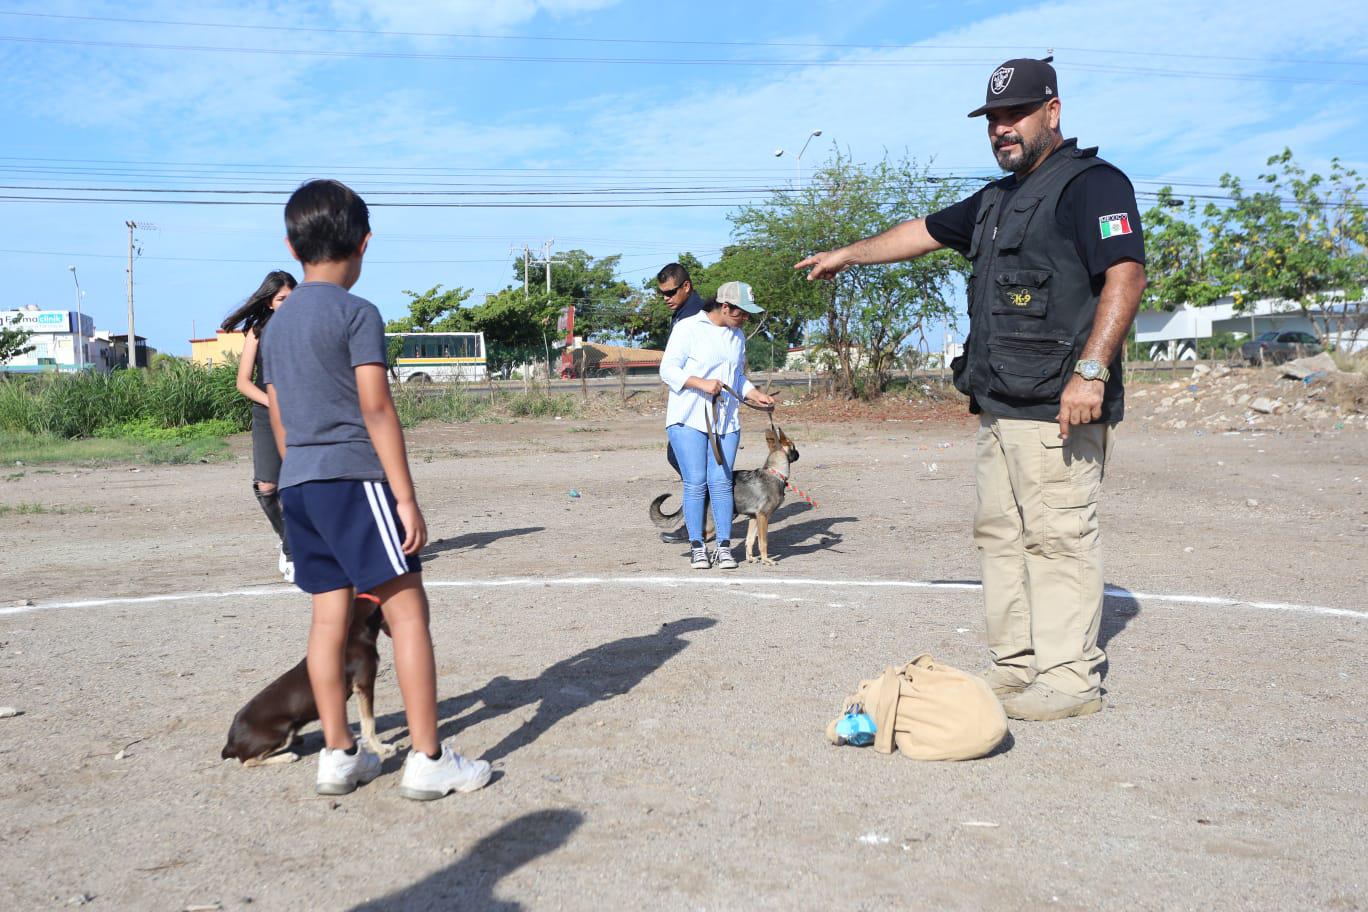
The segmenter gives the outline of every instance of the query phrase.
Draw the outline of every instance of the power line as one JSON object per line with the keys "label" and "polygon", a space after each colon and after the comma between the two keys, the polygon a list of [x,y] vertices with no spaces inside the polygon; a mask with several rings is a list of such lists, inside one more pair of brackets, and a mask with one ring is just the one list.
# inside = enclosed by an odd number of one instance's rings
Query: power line
{"label": "power line", "polygon": [[[676,186],[648,186],[631,187],[600,187],[576,189],[462,190],[365,190],[366,197],[383,196],[451,197],[474,196],[558,196],[607,195],[627,193],[696,194],[712,196],[730,194],[795,193],[803,189],[760,186],[738,187]],[[103,187],[80,186],[12,185],[0,184],[0,190],[31,190],[104,193],[110,192],[221,195],[267,195],[287,197],[294,192],[294,188],[277,190],[193,188]],[[973,180],[957,177],[953,178],[931,178],[936,182],[947,180]]]}
{"label": "power line", "polygon": [[[510,262],[506,258],[422,259],[385,259],[366,257],[366,263],[372,265],[485,264]],[[139,255],[139,261],[211,263],[246,263],[257,264],[274,261],[277,257],[241,258],[161,256],[157,255]],[[56,251],[0,248],[0,254],[32,256],[53,256],[86,259],[124,259],[124,254],[89,253],[70,251]],[[622,259],[656,259],[675,256],[678,251],[673,249],[619,255]],[[696,252],[703,253],[721,251],[722,247],[700,247]]]}
{"label": "power line", "polygon": [[[1019,50],[1021,45],[953,45],[870,43],[789,42],[758,41],[622,38],[426,32],[310,26],[292,26],[42,13],[19,11],[0,11],[0,15],[39,19],[295,33],[347,35],[351,36],[462,40],[519,41],[554,43],[612,45],[735,47],[749,48],[758,47],[842,50]],[[1056,46],[1056,51],[1124,56],[1161,57],[1177,59],[1211,60],[1327,66],[1368,66],[1368,61],[1291,58],[1272,58],[1252,56],[1203,54],[1148,50],[1069,47]]]}
{"label": "power line", "polygon": [[[737,205],[736,201],[704,202],[685,202],[669,200],[641,200],[614,202],[518,202],[512,201],[490,202],[382,202],[368,204],[370,208],[511,208],[515,209],[532,208],[604,209],[658,208],[667,204],[675,208],[727,208]],[[265,206],[280,207],[280,202],[272,200],[196,200],[180,199],[32,196],[0,195],[0,202],[107,203],[163,205],[214,206]]]}
{"label": "power line", "polygon": [[[918,60],[832,60],[761,58],[727,58],[705,59],[673,57],[556,57],[548,56],[399,52],[368,50],[332,50],[298,47],[276,49],[266,48],[71,39],[2,35],[0,41],[22,44],[144,50],[346,59],[364,58],[377,59],[560,64],[696,66],[798,67],[894,68],[987,66],[994,62],[984,58],[949,58]],[[1368,85],[1368,81],[1275,75],[1270,73],[1226,73],[1081,63],[1070,63],[1071,68],[1105,72],[1155,76],[1163,78],[1191,78],[1326,85]]]}

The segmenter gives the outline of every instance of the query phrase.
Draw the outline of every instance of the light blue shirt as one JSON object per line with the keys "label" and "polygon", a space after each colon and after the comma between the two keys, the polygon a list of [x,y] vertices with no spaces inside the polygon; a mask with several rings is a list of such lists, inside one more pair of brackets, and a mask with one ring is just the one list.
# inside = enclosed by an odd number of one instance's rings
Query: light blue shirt
{"label": "light blue shirt", "polygon": [[[677,322],[671,332],[660,367],[661,380],[670,388],[665,425],[681,424],[705,432],[712,403],[711,397],[684,385],[689,377],[721,380],[743,397],[756,387],[745,376],[745,337],[741,330],[714,324],[705,311]],[[715,429],[720,435],[739,430],[739,403],[735,397],[722,392],[719,426]]]}

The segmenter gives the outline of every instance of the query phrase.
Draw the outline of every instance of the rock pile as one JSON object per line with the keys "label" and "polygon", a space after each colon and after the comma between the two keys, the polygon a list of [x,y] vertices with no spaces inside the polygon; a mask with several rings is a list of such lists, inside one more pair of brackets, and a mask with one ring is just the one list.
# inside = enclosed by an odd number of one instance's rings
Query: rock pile
{"label": "rock pile", "polygon": [[1134,383],[1127,389],[1127,412],[1163,428],[1223,431],[1255,428],[1328,430],[1368,426],[1368,374],[1340,371],[1328,353],[1274,367],[1255,368],[1195,365],[1189,378],[1161,385]]}

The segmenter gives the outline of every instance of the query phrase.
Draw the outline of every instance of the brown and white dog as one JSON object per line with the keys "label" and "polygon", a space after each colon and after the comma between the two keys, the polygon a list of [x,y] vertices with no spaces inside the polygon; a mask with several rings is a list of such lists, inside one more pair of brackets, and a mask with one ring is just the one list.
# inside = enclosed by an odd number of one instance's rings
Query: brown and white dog
{"label": "brown and white dog", "polygon": [[[300,757],[290,749],[300,729],[319,718],[310,683],[305,659],[283,674],[250,700],[234,717],[221,755],[223,759],[236,758],[248,767],[294,762]],[[345,654],[345,687],[356,694],[363,739],[370,749],[383,758],[394,756],[396,748],[379,740],[376,733],[373,700],[375,680],[379,663],[377,643],[384,621],[375,596],[359,593],[354,603]]]}
{"label": "brown and white dog", "polygon": [[[797,448],[780,427],[764,432],[769,452],[761,468],[733,471],[733,496],[734,516],[750,517],[746,539],[745,556],[748,563],[758,562],[768,565],[775,564],[768,554],[768,535],[769,519],[783,502],[792,464],[800,458]],[[664,514],[660,507],[670,495],[664,494],[655,498],[650,505],[649,514],[654,524],[659,528],[677,529],[683,520],[682,508],[671,514]],[[712,535],[712,516],[709,511],[705,515],[705,535]],[[758,542],[758,557],[754,553]]]}

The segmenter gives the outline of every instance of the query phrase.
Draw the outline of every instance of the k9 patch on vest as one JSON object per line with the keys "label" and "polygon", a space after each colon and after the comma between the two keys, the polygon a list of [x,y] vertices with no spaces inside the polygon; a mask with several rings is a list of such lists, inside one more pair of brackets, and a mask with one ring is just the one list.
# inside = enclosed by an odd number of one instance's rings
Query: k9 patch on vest
{"label": "k9 patch on vest", "polygon": [[1119,213],[1100,217],[1099,222],[1100,235],[1102,239],[1132,234],[1128,213]]}

